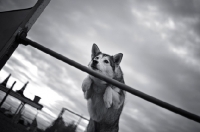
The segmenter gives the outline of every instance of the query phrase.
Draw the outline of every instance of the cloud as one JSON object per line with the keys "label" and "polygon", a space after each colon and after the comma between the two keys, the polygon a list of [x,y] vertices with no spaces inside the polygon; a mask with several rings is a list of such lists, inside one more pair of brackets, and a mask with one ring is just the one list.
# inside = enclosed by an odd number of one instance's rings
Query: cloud
{"label": "cloud", "polygon": [[[113,55],[117,53],[123,53],[124,55],[121,65],[123,70],[126,84],[155,97],[194,113],[198,114],[200,110],[198,101],[200,98],[199,82],[200,74],[199,64],[200,65],[199,27],[200,23],[199,14],[199,1],[195,0],[189,1],[184,0],[168,1],[159,0],[149,1],[145,0],[141,1],[137,0],[128,1],[114,1],[52,1],[39,18],[30,31],[28,35],[29,38],[49,48],[82,64],[86,65],[90,60],[91,47],[93,43],[97,44],[101,51]],[[84,115],[89,118],[86,105],[81,89],[82,80],[88,75],[48,55],[29,46],[19,46],[19,47],[3,69],[4,73],[12,73],[14,79],[18,79],[22,85],[27,80],[31,81],[27,90],[27,95],[32,96],[39,93],[46,108],[57,115],[60,111],[62,107],[66,107]],[[198,124],[154,105],[127,93],[125,107],[120,120],[120,131],[155,132],[182,131],[180,132],[195,131],[200,129]],[[27,6],[32,3],[28,3],[19,4],[14,1],[9,3],[5,2],[5,6],[0,8],[0,10],[11,7],[18,8]],[[82,126],[87,125],[83,123]]]}

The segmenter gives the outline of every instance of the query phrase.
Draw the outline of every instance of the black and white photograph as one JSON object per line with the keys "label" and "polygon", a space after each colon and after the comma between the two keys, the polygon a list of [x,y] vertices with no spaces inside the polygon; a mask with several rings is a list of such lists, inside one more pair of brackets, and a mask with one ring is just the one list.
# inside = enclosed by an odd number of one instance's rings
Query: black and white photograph
{"label": "black and white photograph", "polygon": [[0,132],[200,132],[200,0],[0,0]]}

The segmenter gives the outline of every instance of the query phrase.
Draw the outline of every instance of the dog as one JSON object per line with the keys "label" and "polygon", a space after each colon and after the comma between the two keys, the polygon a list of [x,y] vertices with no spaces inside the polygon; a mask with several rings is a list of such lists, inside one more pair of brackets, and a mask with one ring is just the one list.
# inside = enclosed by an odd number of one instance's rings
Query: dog
{"label": "dog", "polygon": [[[122,90],[95,77],[91,75],[88,75],[84,80],[82,84],[82,89],[84,93],[84,96],[87,101],[88,113],[89,111],[90,118],[89,123],[87,127],[87,132],[118,132],[119,128],[119,121],[121,113],[123,109],[125,97],[125,91]],[[123,73],[120,67],[120,63],[122,59],[123,55],[122,53],[119,53],[113,56],[111,56],[107,54],[101,52],[96,44],[93,44],[92,49],[91,60],[89,64],[88,63],[88,68],[89,68],[95,71],[108,77],[116,80],[122,83],[124,83]]]}

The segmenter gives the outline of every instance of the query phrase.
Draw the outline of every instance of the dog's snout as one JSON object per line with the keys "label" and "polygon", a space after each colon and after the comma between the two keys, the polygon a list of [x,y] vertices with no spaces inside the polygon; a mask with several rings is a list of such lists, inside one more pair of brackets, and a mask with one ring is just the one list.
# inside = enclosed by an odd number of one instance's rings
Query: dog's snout
{"label": "dog's snout", "polygon": [[95,65],[99,63],[98,62],[97,60],[93,60],[93,64]]}

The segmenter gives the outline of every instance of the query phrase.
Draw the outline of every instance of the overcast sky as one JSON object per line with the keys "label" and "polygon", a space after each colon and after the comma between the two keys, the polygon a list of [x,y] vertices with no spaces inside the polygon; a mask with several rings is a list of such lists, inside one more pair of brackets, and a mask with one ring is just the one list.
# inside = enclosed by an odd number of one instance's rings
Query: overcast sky
{"label": "overcast sky", "polygon": [[[93,43],[97,44],[102,52],[112,55],[119,53],[124,54],[121,64],[126,84],[138,90],[191,112],[200,115],[200,40],[200,0],[105,0],[93,1],[91,0],[52,0],[48,6],[36,22],[28,33],[28,37],[57,52],[86,66],[90,62],[91,48]],[[2,80],[10,73],[13,75],[9,81],[9,87],[17,79],[17,83],[13,90],[19,89],[26,81],[30,81],[24,95],[33,99],[35,94],[42,98],[40,102],[45,106],[44,111],[55,117],[56,117],[62,108],[65,107],[70,109],[89,118],[86,103],[81,88],[82,81],[88,75],[79,70],[53,58],[29,46],[19,46],[8,62],[1,72],[0,79]],[[132,95],[127,93],[125,105],[120,121],[120,132],[200,132],[200,124],[175,114]],[[35,0],[30,1],[24,0],[8,0],[0,1],[0,11],[31,7],[35,2]],[[82,129],[86,126],[88,122],[81,122]],[[72,117],[68,113],[65,118]]]}

